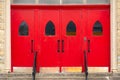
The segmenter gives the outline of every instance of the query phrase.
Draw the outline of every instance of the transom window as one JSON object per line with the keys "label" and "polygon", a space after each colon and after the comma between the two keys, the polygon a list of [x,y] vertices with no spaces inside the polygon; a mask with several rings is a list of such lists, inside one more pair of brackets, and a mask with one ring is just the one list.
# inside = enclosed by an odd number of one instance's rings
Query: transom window
{"label": "transom window", "polygon": [[63,4],[109,4],[110,2],[110,0],[11,0],[11,3],[14,4],[44,4],[45,5],[50,4],[48,5],[53,4],[58,4],[56,5]]}

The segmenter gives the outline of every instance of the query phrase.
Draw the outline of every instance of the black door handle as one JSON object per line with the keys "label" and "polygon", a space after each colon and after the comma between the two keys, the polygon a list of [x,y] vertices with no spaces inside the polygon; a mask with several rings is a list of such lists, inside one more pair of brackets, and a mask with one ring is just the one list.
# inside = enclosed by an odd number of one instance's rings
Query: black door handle
{"label": "black door handle", "polygon": [[62,40],[62,52],[64,52],[64,40]]}
{"label": "black door handle", "polygon": [[57,40],[58,44],[58,48],[57,52],[60,52],[60,40]]}
{"label": "black door handle", "polygon": [[88,52],[90,52],[90,40],[88,40]]}
{"label": "black door handle", "polygon": [[31,40],[31,53],[35,52],[34,51],[34,40]]}

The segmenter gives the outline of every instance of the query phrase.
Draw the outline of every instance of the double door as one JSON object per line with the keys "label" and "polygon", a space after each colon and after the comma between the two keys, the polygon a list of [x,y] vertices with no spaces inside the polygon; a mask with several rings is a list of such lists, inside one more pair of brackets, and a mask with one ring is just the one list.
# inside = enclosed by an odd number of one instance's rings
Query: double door
{"label": "double door", "polygon": [[38,44],[39,48],[38,50],[40,51],[39,56],[39,65],[42,67],[59,67],[61,72],[61,70],[62,68],[67,67],[81,67],[82,65],[82,45],[83,45],[82,41],[83,33],[81,33],[83,29],[81,28],[84,28],[80,25],[82,24],[80,17],[82,15],[80,10],[51,10],[47,9],[49,10],[40,10],[39,12],[39,16],[38,37]]}
{"label": "double door", "polygon": [[12,43],[12,70],[14,66],[15,67],[32,67],[33,63],[33,56],[34,56],[33,52],[36,51],[38,52],[37,59],[37,69],[41,72],[43,68],[47,70],[47,68],[54,69],[52,68],[57,68],[58,72],[71,71],[71,72],[84,71],[84,49],[87,53],[88,59],[88,66],[91,67],[110,67],[110,21],[109,17],[110,17],[109,13],[109,9],[107,6],[105,9],[101,8],[100,9],[94,8],[79,9],[77,8],[73,9],[67,8],[58,8],[42,9],[24,8],[26,9],[16,8],[12,7],[11,31]]}

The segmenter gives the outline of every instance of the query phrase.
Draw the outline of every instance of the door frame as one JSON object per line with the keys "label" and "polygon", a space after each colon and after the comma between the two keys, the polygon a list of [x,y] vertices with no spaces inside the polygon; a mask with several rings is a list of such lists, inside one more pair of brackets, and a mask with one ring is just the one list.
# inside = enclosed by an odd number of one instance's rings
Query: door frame
{"label": "door frame", "polygon": [[[110,0],[110,46],[111,44],[110,48],[111,62],[111,69],[110,67],[111,71],[112,72],[116,72],[117,70],[117,50],[116,47],[117,49],[116,44],[116,38],[117,38],[116,34],[117,28],[116,30],[117,26],[116,28],[117,25],[116,20],[116,1],[114,0]],[[5,17],[6,15],[6,19],[5,23],[7,23],[6,25],[5,34],[5,38],[6,36],[5,41],[5,69],[4,67],[5,72],[10,72],[11,70],[11,15],[10,17],[11,13],[11,5],[10,0],[7,0],[6,3],[6,12]]]}

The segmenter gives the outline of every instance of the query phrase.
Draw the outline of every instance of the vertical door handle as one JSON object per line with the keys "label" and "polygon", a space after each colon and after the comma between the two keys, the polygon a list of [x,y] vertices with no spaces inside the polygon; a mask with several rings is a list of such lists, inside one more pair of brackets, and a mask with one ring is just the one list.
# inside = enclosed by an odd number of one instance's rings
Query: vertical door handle
{"label": "vertical door handle", "polygon": [[57,52],[60,52],[60,40],[57,40],[58,44],[58,48]]}
{"label": "vertical door handle", "polygon": [[34,40],[31,40],[31,53],[35,52],[34,51]]}
{"label": "vertical door handle", "polygon": [[90,40],[88,40],[88,52],[90,52]]}
{"label": "vertical door handle", "polygon": [[62,52],[64,52],[64,40],[62,40]]}

